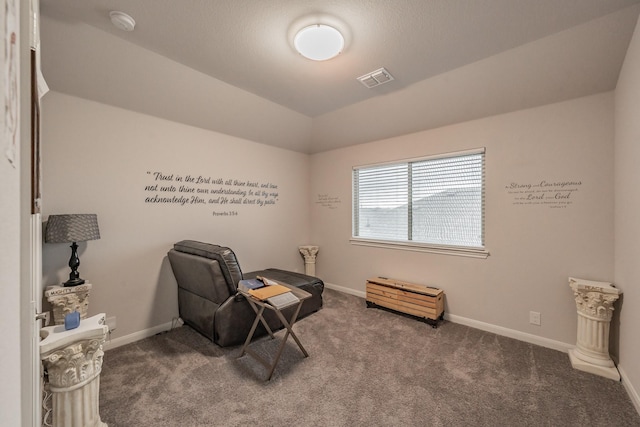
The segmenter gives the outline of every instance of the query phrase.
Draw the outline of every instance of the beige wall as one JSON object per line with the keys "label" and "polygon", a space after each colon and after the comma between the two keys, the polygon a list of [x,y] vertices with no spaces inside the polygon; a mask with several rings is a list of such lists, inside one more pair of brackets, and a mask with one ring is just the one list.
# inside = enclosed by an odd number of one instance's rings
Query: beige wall
{"label": "beige wall", "polygon": [[620,333],[620,369],[624,379],[631,387],[630,393],[639,412],[640,410],[640,362],[640,342],[638,338],[638,328],[640,322],[640,265],[638,261],[640,257],[640,194],[637,187],[640,182],[640,123],[638,119],[640,115],[640,26],[636,26],[636,30],[629,47],[615,93],[615,283],[623,292],[622,303],[617,304]]}
{"label": "beige wall", "polygon": [[[2,414],[2,423],[9,425],[21,425],[21,368],[28,369],[21,365],[20,318],[20,278],[20,175],[20,142],[18,137],[13,165],[7,157],[12,144],[6,132],[7,126],[4,112],[0,117],[0,191],[0,234],[2,241],[0,248],[0,337],[0,377],[2,381],[0,388],[0,414]],[[3,46],[5,42],[5,6],[0,9],[0,30]],[[5,100],[5,77],[4,70],[0,75],[0,99]],[[7,59],[4,49],[0,49],[0,61],[3,71]]]}
{"label": "beige wall", "polygon": [[[576,309],[568,283],[568,276],[607,281],[613,280],[613,94],[605,93],[571,101],[492,117],[451,126],[313,155],[311,159],[312,186],[311,193],[312,241],[320,246],[317,268],[318,275],[331,284],[362,294],[367,277],[378,275],[441,287],[446,293],[446,310],[455,320],[479,322],[569,345],[576,343]],[[486,146],[486,246],[491,254],[487,260],[351,245],[351,170],[352,166],[468,149]],[[533,184],[542,182],[581,181],[571,198],[572,204],[562,208],[539,205],[515,205],[515,196],[506,189],[512,183]],[[529,325],[529,311],[541,312],[542,326]],[[333,204],[322,203],[325,198],[333,199]]]}
{"label": "beige wall", "polygon": [[[0,390],[0,411],[3,415],[3,421],[11,425],[20,425],[20,420],[20,320],[20,207],[18,202],[20,198],[20,168],[11,166],[2,151],[0,161],[0,233],[3,243],[0,249],[0,335],[3,337],[0,344],[0,378],[4,379]],[[4,138],[1,147],[6,147]]]}
{"label": "beige wall", "polygon": [[[8,146],[8,142],[3,136],[0,140],[0,234],[2,241],[0,248],[0,334],[3,338],[0,342],[0,377],[3,383],[0,389],[0,412],[6,425],[20,425],[20,297],[20,165],[12,166],[5,155],[5,151]],[[4,130],[4,114],[2,116],[0,129]],[[16,163],[19,163],[19,156],[20,146],[17,151]],[[0,89],[0,99],[4,99],[4,91]],[[4,88],[4,82],[0,82],[0,88]],[[4,23],[3,14],[0,22]]]}
{"label": "beige wall", "polygon": [[[183,239],[192,239],[229,246],[236,252],[244,272],[273,266],[303,272],[303,261],[297,246],[308,243],[309,217],[307,203],[309,188],[309,156],[156,118],[54,92],[45,95],[43,103],[43,219],[55,213],[98,213],[101,240],[79,243],[80,275],[93,284],[89,314],[104,312],[117,318],[116,338],[165,324],[177,315],[177,289],[165,255],[174,243]],[[189,175],[278,185],[266,191],[279,193],[274,205],[253,205],[210,204],[192,205],[145,203],[145,198],[159,194],[179,197],[181,193],[145,191],[145,187],[159,183],[153,179],[155,171],[174,176],[174,181],[164,182],[177,188],[184,183],[175,182],[176,177]],[[43,262],[44,286],[59,283],[68,279],[69,244],[44,244]],[[189,185],[205,189],[243,190],[238,186],[219,184]],[[219,195],[204,195],[206,201]],[[230,214],[214,216],[213,212]]]}

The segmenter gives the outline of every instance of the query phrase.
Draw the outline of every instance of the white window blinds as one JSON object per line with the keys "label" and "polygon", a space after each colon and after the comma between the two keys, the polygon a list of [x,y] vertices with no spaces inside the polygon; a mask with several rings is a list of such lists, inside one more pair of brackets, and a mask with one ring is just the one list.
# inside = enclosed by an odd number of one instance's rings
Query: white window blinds
{"label": "white window blinds", "polygon": [[473,248],[484,248],[484,149],[411,160],[398,163],[353,168],[353,236],[357,238]]}

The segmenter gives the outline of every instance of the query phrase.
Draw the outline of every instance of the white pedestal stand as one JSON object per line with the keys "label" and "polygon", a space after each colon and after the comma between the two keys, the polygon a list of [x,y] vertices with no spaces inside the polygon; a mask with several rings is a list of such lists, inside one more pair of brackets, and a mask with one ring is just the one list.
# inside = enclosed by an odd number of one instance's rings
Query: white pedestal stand
{"label": "white pedestal stand", "polygon": [[319,246],[308,245],[303,246],[299,246],[299,251],[303,256],[305,260],[305,274],[311,276],[315,276],[315,268],[316,256],[319,250]]}
{"label": "white pedestal stand", "polygon": [[568,351],[571,363],[574,368],[618,381],[620,380],[620,375],[608,352],[610,324],[615,302],[619,297],[621,291],[613,287],[611,283],[590,281],[581,279],[569,278],[569,284],[574,293],[577,309],[578,318],[577,333],[577,347]]}
{"label": "white pedestal stand", "polygon": [[103,358],[103,347],[108,329],[105,322],[105,314],[100,314],[81,321],[78,328],[66,331],[63,325],[46,327],[41,329],[40,355],[48,375],[49,388],[53,395],[52,404],[53,427],[108,427],[101,420],[99,414],[99,395],[100,375]]}

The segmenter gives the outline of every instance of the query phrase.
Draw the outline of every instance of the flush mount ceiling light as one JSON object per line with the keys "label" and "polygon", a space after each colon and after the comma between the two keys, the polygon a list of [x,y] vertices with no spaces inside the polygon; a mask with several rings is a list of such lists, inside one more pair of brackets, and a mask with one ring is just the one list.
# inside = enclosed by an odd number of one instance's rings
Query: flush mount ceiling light
{"label": "flush mount ceiling light", "polygon": [[303,56],[309,59],[317,61],[323,61],[333,58],[342,52],[344,45],[344,38],[338,30],[330,26],[322,24],[315,24],[301,29],[296,35],[294,39],[294,45],[296,50]]}
{"label": "flush mount ceiling light", "polygon": [[125,13],[120,11],[112,11],[109,13],[112,24],[118,28],[124,31],[133,31],[135,26],[135,21],[132,17]]}

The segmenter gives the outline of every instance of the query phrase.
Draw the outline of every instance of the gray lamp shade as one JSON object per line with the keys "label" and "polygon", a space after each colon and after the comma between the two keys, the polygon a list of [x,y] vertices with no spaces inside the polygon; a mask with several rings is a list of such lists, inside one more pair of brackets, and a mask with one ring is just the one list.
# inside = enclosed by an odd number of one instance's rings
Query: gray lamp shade
{"label": "gray lamp shade", "polygon": [[100,239],[100,234],[97,219],[97,214],[64,214],[60,215],[50,215],[48,219],[45,234],[45,242],[50,243],[62,243],[77,242]]}

